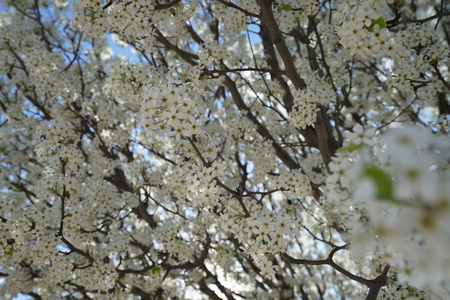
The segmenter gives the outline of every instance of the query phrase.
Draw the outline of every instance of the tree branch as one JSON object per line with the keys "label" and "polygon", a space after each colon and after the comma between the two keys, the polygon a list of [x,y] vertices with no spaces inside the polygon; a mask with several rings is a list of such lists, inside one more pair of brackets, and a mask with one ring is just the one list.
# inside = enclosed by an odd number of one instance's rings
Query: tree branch
{"label": "tree branch", "polygon": [[[266,24],[276,48],[282,59],[285,67],[285,73],[287,77],[291,80],[296,88],[301,89],[306,88],[306,84],[304,80],[298,74],[294,63],[293,58],[289,50],[284,41],[283,37],[273,14],[272,7],[272,0],[256,0],[257,4],[260,6],[262,14],[262,19]],[[286,108],[289,110],[291,108]]]}
{"label": "tree branch", "polygon": [[390,268],[390,264],[387,264],[384,268],[381,274],[376,278],[372,280],[371,281],[369,292],[367,298],[366,296],[366,300],[376,300],[380,290],[383,286],[387,285],[388,281],[387,274]]}

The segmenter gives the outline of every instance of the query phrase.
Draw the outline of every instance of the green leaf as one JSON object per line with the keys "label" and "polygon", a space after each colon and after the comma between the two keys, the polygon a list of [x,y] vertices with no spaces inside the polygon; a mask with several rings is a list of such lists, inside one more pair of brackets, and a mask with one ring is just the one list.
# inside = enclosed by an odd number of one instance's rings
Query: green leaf
{"label": "green leaf", "polygon": [[377,198],[381,200],[392,200],[393,192],[393,184],[391,176],[383,171],[383,170],[373,165],[368,165],[364,170],[364,175],[372,179],[375,184],[377,191]]}
{"label": "green leaf", "polygon": [[289,4],[283,4],[282,6],[281,4],[281,9],[285,11],[290,11],[292,8],[293,7]]}
{"label": "green leaf", "polygon": [[9,257],[11,258],[15,251],[16,250],[12,247],[9,247],[9,250],[4,252],[5,256]]}
{"label": "green leaf", "polygon": [[153,274],[158,274],[161,270],[161,268],[156,266],[152,268],[149,272],[151,272]]}
{"label": "green leaf", "polygon": [[86,11],[86,16],[89,17],[90,20],[88,21],[92,24],[90,25],[94,25],[96,19],[95,12],[94,10],[88,9],[87,13]]}
{"label": "green leaf", "polygon": [[380,30],[386,28],[386,22],[384,18],[382,17],[378,18],[377,20],[373,20],[371,26],[370,24],[369,31],[372,32],[373,32],[374,27],[377,23],[378,24],[380,28],[378,29]]}
{"label": "green leaf", "polygon": [[122,29],[122,33],[123,32],[129,27],[132,25],[132,22],[130,22]]}
{"label": "green leaf", "polygon": [[350,153],[361,149],[365,146],[362,144],[357,145],[352,142],[350,142],[350,144],[348,146],[344,147],[338,149],[337,152],[344,153]]}
{"label": "green leaf", "polygon": [[217,245],[216,248],[218,251],[223,251],[227,253],[230,253],[230,250],[227,249],[222,247],[223,246]]}

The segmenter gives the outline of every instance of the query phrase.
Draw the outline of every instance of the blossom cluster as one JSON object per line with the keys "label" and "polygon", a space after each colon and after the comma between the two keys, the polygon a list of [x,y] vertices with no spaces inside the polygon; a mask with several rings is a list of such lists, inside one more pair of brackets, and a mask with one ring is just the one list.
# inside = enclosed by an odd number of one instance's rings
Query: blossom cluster
{"label": "blossom cluster", "polygon": [[221,227],[231,234],[232,234],[244,245],[241,250],[251,257],[260,269],[260,274],[265,277],[272,277],[276,272],[276,268],[271,261],[277,253],[285,251],[288,239],[294,235],[299,227],[298,223],[289,216],[281,213],[277,213],[266,208],[260,209],[253,205],[250,211],[253,217],[247,218],[242,213],[237,206],[231,205],[227,212],[222,217]]}
{"label": "blossom cluster", "polygon": [[388,6],[388,2],[384,0],[371,0],[369,1],[347,1],[339,6],[337,13],[336,20],[338,23],[336,32],[341,38],[340,42],[346,49],[350,51],[351,55],[358,53],[359,54],[372,56],[380,52],[380,50],[390,50],[394,41],[387,38],[388,30],[386,27],[386,20],[392,17]]}
{"label": "blossom cluster", "polygon": [[381,289],[380,296],[390,299],[448,299],[449,260],[446,253],[449,246],[449,124],[448,11],[436,1],[370,0],[303,1],[193,0],[77,0],[73,4],[63,0],[3,0],[0,15],[0,274],[0,298],[12,299],[20,293],[43,299],[150,299],[225,298],[229,299],[364,298],[373,285]]}
{"label": "blossom cluster", "polygon": [[200,123],[207,120],[197,102],[192,100],[193,93],[192,89],[185,85],[180,81],[176,81],[156,87],[154,86],[146,89],[143,95],[145,101],[141,104],[140,119],[140,123],[148,135],[153,135],[153,130],[157,130],[163,134],[167,133],[176,137],[177,140],[187,137],[202,133],[202,129]]}
{"label": "blossom cluster", "polygon": [[132,1],[128,3],[120,2],[111,2],[102,6],[105,1],[91,0],[83,0],[75,2],[75,13],[73,19],[73,24],[80,27],[91,35],[98,36],[110,30],[118,33],[124,35],[136,37],[147,37],[153,30],[151,25],[163,21],[168,21],[177,24],[181,23],[185,20],[189,20],[196,11],[198,3],[196,0],[184,1],[174,6],[172,10],[162,9],[154,6],[158,3],[154,3],[145,1]]}
{"label": "blossom cluster", "polygon": [[[449,208],[450,198],[448,166],[450,147],[448,139],[442,136],[436,136],[422,127],[394,128],[372,141],[374,131],[358,129],[348,135],[352,143],[336,157],[330,167],[334,174],[327,179],[327,193],[337,220],[350,230],[353,252],[358,255],[363,255],[368,251],[381,251],[398,272],[398,280],[408,283],[420,288],[431,288],[435,291],[439,291],[442,284],[446,284],[449,270],[446,252],[448,248]],[[435,257],[432,263],[428,257]]]}

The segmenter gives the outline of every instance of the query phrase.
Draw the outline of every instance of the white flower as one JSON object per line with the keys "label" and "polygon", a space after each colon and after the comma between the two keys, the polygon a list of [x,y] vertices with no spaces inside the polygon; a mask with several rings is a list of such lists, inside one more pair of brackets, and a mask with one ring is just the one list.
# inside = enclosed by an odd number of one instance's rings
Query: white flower
{"label": "white flower", "polygon": [[375,133],[375,129],[371,128],[370,128],[365,131],[363,127],[359,124],[357,124],[354,128],[354,132],[346,132],[346,135],[348,139],[352,141],[355,145],[364,144],[369,145],[367,146],[372,146],[374,145],[374,141],[372,139]]}

